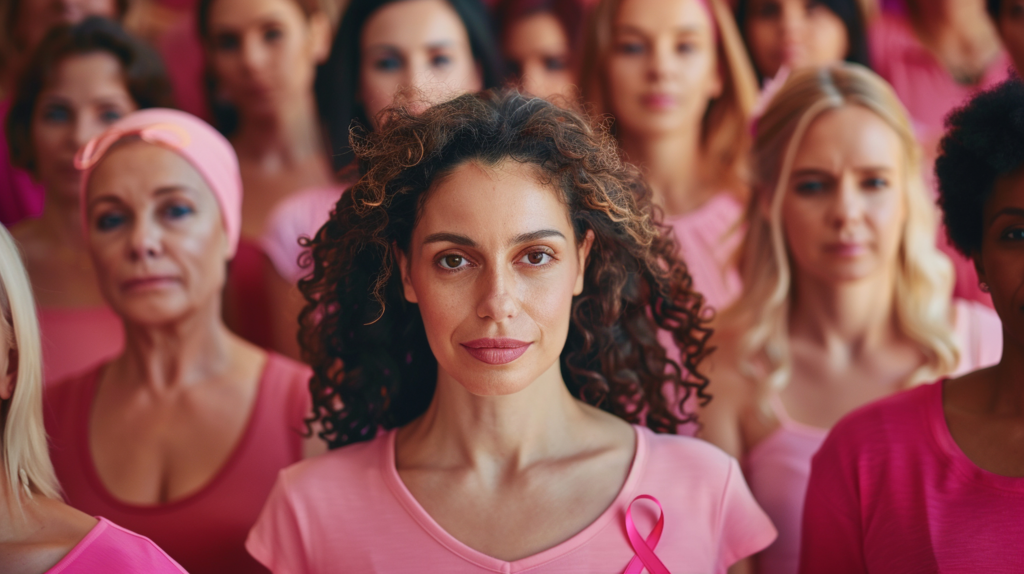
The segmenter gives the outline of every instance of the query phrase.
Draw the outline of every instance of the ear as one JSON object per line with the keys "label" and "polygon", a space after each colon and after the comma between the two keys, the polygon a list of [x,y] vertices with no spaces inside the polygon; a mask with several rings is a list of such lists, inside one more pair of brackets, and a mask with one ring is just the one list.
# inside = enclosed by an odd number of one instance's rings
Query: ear
{"label": "ear", "polygon": [[329,56],[332,36],[330,18],[322,11],[318,11],[310,16],[309,21],[310,32],[309,39],[314,60],[318,64],[323,64]]}
{"label": "ear", "polygon": [[404,294],[405,299],[409,302],[414,304],[418,303],[418,299],[411,281],[409,266],[410,262],[405,253],[394,244],[392,248],[396,258],[401,275]]}
{"label": "ear", "polygon": [[14,349],[8,350],[7,370],[2,374],[0,374],[0,400],[10,400],[13,396],[18,370],[18,352]]}
{"label": "ear", "polygon": [[588,264],[589,256],[595,237],[593,230],[588,230],[578,249],[578,260],[580,263],[573,291],[573,295],[580,295],[583,291],[585,279],[585,272]]}

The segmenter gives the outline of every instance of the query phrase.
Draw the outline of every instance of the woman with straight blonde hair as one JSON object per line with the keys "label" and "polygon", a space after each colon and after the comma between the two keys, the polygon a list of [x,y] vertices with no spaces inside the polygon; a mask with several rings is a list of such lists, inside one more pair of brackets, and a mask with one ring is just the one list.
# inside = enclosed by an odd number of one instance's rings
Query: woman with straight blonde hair
{"label": "woman with straight blonde hair", "polygon": [[59,486],[48,453],[43,421],[41,346],[31,287],[14,242],[6,228],[0,225],[0,406],[0,437],[2,444],[0,483],[0,571],[8,574],[59,572],[67,574],[152,572],[159,574],[179,574],[185,572],[148,539],[125,530],[105,520],[91,517],[62,503]]}
{"label": "woman with straight blonde hair", "polygon": [[907,113],[888,84],[863,66],[844,64],[795,72],[777,93],[757,123],[752,156],[753,197],[746,216],[747,232],[739,254],[744,293],[717,319],[713,373],[715,399],[703,410],[703,436],[741,460],[754,494],[780,531],[779,539],[757,557],[759,573],[796,573],[799,555],[800,521],[812,457],[836,422],[853,409],[921,382],[995,363],[1001,354],[1001,329],[995,313],[980,304],[951,300],[953,277],[950,261],[935,247],[937,216],[918,171],[919,152]]}
{"label": "woman with straight blonde hair", "polygon": [[609,114],[614,118],[613,131],[627,160],[641,167],[668,224],[674,228],[696,287],[712,306],[725,306],[739,290],[738,277],[726,262],[740,236],[732,232],[741,216],[746,195],[743,165],[749,144],[748,118],[757,96],[756,77],[728,6],[721,0],[602,0],[595,8],[586,39],[581,83],[587,105],[597,114]]}

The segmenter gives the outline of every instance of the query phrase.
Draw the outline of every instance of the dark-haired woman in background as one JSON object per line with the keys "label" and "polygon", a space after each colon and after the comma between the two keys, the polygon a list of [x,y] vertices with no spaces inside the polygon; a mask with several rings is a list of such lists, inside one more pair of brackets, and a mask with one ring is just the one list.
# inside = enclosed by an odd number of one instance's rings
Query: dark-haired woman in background
{"label": "dark-haired woman in background", "polygon": [[545,98],[556,96],[569,103],[574,99],[579,76],[579,55],[585,18],[582,0],[505,0],[496,7],[495,19],[500,26],[499,39],[501,50],[511,81],[526,93]]}
{"label": "dark-haired woman in background", "polygon": [[[348,132],[352,124],[370,130],[377,129],[379,113],[397,100],[412,109],[422,111],[427,106],[469,92],[496,87],[502,78],[497,49],[492,42],[487,15],[478,0],[354,0],[347,10],[335,39],[330,58],[323,71],[324,80],[319,86],[318,99],[322,116],[326,119],[338,168],[344,168],[352,159]],[[299,355],[296,338],[298,314],[304,303],[295,285],[305,272],[298,262],[302,250],[298,244],[299,236],[312,236],[327,219],[342,190],[333,188],[310,190],[283,201],[269,219],[262,245],[272,264],[266,267],[266,281],[273,303],[273,348],[292,357]],[[340,177],[351,183],[353,167]]]}
{"label": "dark-haired woman in background", "polygon": [[1024,73],[1024,2],[1020,0],[987,0],[987,8],[996,25],[1005,47],[1014,62],[1019,77]]}
{"label": "dark-haired woman in background", "polygon": [[[367,169],[313,240],[314,271],[301,288],[311,304],[303,311],[303,342],[314,367],[313,393],[316,413],[335,451],[284,471],[247,543],[250,552],[275,573],[379,572],[470,573],[531,571],[603,573],[689,571],[724,573],[730,565],[769,544],[775,529],[753,501],[736,461],[704,442],[670,435],[688,417],[662,393],[667,385],[683,396],[702,395],[707,384],[699,370],[708,331],[674,241],[658,226],[642,180],[619,160],[615,142],[577,115],[545,101],[512,93],[460,97],[416,115],[400,111],[355,147]],[[656,339],[658,329],[668,329],[686,354],[678,365]]]}
{"label": "dark-haired woman in background", "polygon": [[12,234],[20,244],[35,293],[42,333],[45,380],[54,380],[90,366],[118,352],[124,343],[120,322],[108,308],[99,291],[92,265],[83,244],[79,199],[81,175],[72,162],[75,154],[83,144],[135,109],[168,105],[170,86],[159,58],[153,51],[121,29],[114,21],[92,16],[77,25],[57,27],[42,42],[18,83],[6,128],[13,164],[28,171],[45,187],[46,201],[40,217],[26,220],[12,228]]}
{"label": "dark-haired woman in background", "polygon": [[814,459],[804,512],[801,572],[806,574],[888,572],[915,573],[948,572],[1018,572],[1024,562],[1024,377],[1024,191],[1024,84],[1016,78],[978,96],[951,116],[936,167],[945,222],[952,243],[977,266],[982,290],[989,292],[1003,326],[1003,349],[1000,363],[956,378],[940,380],[874,403],[846,417],[836,425]]}
{"label": "dark-haired woman in background", "polygon": [[791,70],[803,67],[820,66],[845,61],[867,66],[869,58],[864,16],[861,4],[856,0],[739,0],[736,9],[736,20],[759,78],[762,82],[775,77],[782,67]]}
{"label": "dark-haired woman in background", "polygon": [[318,66],[327,58],[330,41],[330,21],[316,0],[201,0],[197,9],[199,33],[204,44],[212,85],[214,123],[228,137],[237,152],[245,191],[240,249],[233,262],[224,306],[228,324],[242,336],[261,346],[271,347],[270,305],[262,277],[263,255],[258,245],[270,212],[279,201],[300,189],[332,187],[334,180],[313,91]]}

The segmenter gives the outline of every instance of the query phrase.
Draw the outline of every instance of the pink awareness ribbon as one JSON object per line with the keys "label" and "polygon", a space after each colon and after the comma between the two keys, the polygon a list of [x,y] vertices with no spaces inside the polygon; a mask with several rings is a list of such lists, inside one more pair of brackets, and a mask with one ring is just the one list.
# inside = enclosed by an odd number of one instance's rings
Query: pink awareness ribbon
{"label": "pink awareness ribbon", "polygon": [[[625,526],[630,543],[636,554],[628,564],[623,574],[641,574],[645,567],[650,574],[671,574],[667,568],[655,554],[654,550],[660,540],[664,527],[664,513],[660,502],[651,495],[639,495],[631,502],[627,508],[625,519]],[[659,514],[658,521],[646,540],[640,534],[636,528],[631,515],[632,505],[642,499],[653,501],[659,507]]]}

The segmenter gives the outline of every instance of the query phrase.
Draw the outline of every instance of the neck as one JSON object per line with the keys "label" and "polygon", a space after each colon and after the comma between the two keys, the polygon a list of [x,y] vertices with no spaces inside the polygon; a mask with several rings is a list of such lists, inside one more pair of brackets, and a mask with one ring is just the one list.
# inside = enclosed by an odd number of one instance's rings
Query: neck
{"label": "neck", "polygon": [[654,202],[665,210],[668,215],[680,215],[694,210],[708,198],[709,190],[706,163],[703,159],[700,124],[696,124],[692,129],[656,136],[631,134],[623,130],[619,138],[621,146],[627,160],[642,168],[647,182],[652,191]]}
{"label": "neck", "polygon": [[916,27],[921,35],[936,42],[946,38],[975,39],[987,33],[995,34],[994,27],[991,23],[983,2],[979,0],[917,0],[910,4],[912,18]]}
{"label": "neck", "polygon": [[239,156],[252,161],[290,164],[304,161],[323,153],[323,146],[313,96],[308,94],[304,97],[290,100],[287,105],[273,113],[243,116],[233,142]]}
{"label": "neck", "polygon": [[430,466],[469,467],[497,476],[525,468],[535,462],[558,454],[561,447],[582,428],[587,428],[583,407],[568,392],[560,373],[560,366],[557,361],[552,367],[528,387],[514,394],[501,396],[477,396],[470,393],[459,383],[439,369],[438,383],[432,402],[424,415],[403,429],[401,452],[411,453],[405,459],[413,467],[422,463]]}
{"label": "neck", "polygon": [[84,254],[86,250],[83,238],[82,217],[78,200],[64,197],[60,194],[52,193],[47,193],[43,211],[38,220],[37,228],[53,240],[57,244],[64,246],[70,250]]}
{"label": "neck", "polygon": [[864,354],[887,344],[897,337],[894,308],[894,278],[888,273],[858,281],[825,284],[804,274],[795,274],[789,330],[791,336],[818,343],[828,350],[844,350],[855,355]]}
{"label": "neck", "polygon": [[1018,416],[1024,416],[1024,346],[1004,331],[1002,356],[1000,362],[992,368],[992,375],[989,379],[992,385],[993,392],[990,401],[992,411]]}

